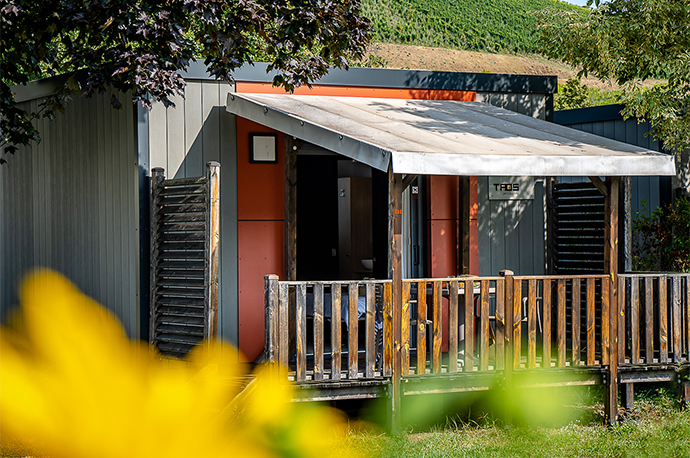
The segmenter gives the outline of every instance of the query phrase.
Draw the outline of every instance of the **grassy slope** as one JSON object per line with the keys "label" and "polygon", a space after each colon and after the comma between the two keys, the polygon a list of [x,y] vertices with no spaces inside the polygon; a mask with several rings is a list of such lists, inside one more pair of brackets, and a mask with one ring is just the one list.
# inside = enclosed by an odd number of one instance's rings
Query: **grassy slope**
{"label": "grassy slope", "polygon": [[532,53],[536,51],[535,44],[535,19],[532,12],[548,8],[576,11],[585,11],[582,8],[554,0],[363,0],[362,5],[363,13],[371,20],[375,33],[375,41],[386,43],[394,43],[479,51]]}

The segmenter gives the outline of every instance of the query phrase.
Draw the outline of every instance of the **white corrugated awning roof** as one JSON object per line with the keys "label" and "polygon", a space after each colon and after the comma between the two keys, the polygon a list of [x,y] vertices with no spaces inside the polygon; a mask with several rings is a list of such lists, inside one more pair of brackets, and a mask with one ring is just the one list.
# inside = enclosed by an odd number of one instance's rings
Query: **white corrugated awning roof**
{"label": "white corrugated awning roof", "polygon": [[674,157],[569,128],[477,102],[422,100],[380,99],[369,98],[230,93],[227,102],[227,111],[258,123],[385,171],[391,160],[394,173],[440,175],[516,176],[604,176],[675,175]]}

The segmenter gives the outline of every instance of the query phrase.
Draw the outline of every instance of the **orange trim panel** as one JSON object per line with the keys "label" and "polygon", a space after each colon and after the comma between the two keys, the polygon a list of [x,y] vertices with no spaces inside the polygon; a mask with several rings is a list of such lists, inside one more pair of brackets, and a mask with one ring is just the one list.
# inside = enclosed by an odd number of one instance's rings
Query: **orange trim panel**
{"label": "orange trim panel", "polygon": [[[438,100],[476,101],[476,92],[472,91],[439,90],[419,89],[406,89],[338,86],[324,85],[312,85],[311,89],[305,86],[296,89],[294,94],[303,95],[339,96],[383,98]],[[237,93],[262,93],[285,94],[285,90],[279,87],[275,87],[270,83],[246,82],[236,82]]]}

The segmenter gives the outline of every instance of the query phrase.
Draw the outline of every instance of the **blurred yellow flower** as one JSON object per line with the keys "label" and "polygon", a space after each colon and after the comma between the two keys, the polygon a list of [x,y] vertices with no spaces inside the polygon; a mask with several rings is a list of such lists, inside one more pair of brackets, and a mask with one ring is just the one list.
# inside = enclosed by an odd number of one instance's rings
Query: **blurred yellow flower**
{"label": "blurred yellow flower", "polygon": [[[21,306],[11,327],[3,328],[0,334],[0,433],[3,441],[31,441],[52,457],[138,457],[295,456],[326,456],[334,449],[341,455],[345,449],[335,441],[346,435],[342,420],[334,411],[290,403],[292,388],[266,369],[248,376],[239,365],[220,366],[220,354],[235,350],[213,342],[190,355],[188,361],[174,363],[159,357],[144,344],[128,340],[118,320],[57,273],[41,270],[29,275],[20,291]],[[239,395],[247,380],[252,380],[251,388]]]}

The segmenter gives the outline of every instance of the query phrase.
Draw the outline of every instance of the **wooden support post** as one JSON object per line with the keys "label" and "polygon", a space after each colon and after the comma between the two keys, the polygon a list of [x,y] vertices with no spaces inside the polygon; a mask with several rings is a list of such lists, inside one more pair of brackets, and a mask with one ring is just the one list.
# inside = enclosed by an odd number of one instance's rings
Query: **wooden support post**
{"label": "wooden support post", "polygon": [[297,227],[296,223],[297,199],[297,176],[296,163],[298,147],[298,142],[293,137],[285,135],[285,140],[285,241],[285,278],[289,281],[295,281],[297,272],[297,248],[296,237]]}
{"label": "wooden support post", "polygon": [[634,409],[634,383],[628,383],[623,385],[622,395],[623,397],[622,401],[622,405],[628,413]]}
{"label": "wooden support post", "polygon": [[401,205],[402,197],[402,176],[392,172],[392,164],[390,164],[388,173],[389,190],[388,194],[389,198],[389,222],[388,226],[389,238],[389,252],[388,256],[389,276],[392,280],[393,336],[393,367],[391,383],[391,390],[390,431],[394,434],[399,434],[401,430],[401,404],[402,400],[401,393],[402,355],[401,349],[402,331],[402,209]]}
{"label": "wooden support post", "polygon": [[278,309],[279,299],[278,283],[279,277],[273,274],[265,276],[265,341],[266,361],[270,364],[278,362],[277,354],[279,347],[278,333],[279,319]]}
{"label": "wooden support post", "polygon": [[151,351],[155,349],[156,344],[155,325],[155,312],[157,288],[158,243],[159,230],[158,229],[160,222],[160,207],[157,203],[160,190],[160,184],[164,179],[164,169],[159,167],[151,169],[151,196],[150,213],[151,221],[150,230],[151,240],[150,244],[151,248],[151,254],[150,299],[149,334],[149,340]]}
{"label": "wooden support post", "polygon": [[206,221],[205,266],[204,270],[205,282],[205,321],[206,327],[205,339],[208,340],[217,338],[217,322],[219,291],[220,225],[220,166],[218,162],[211,161],[206,164],[206,184],[207,188],[206,199]]}
{"label": "wooden support post", "polygon": [[686,381],[681,382],[681,401],[683,408],[690,408],[690,380],[686,380]]}
{"label": "wooden support post", "polygon": [[[606,181],[608,193],[605,206],[606,212],[605,245],[605,271],[608,275],[609,289],[609,369],[608,388],[605,403],[605,415],[607,424],[615,424],[619,418],[617,413],[618,405],[618,322],[618,262],[618,232],[619,182],[618,177],[608,177]],[[607,290],[602,287],[602,291]]]}

